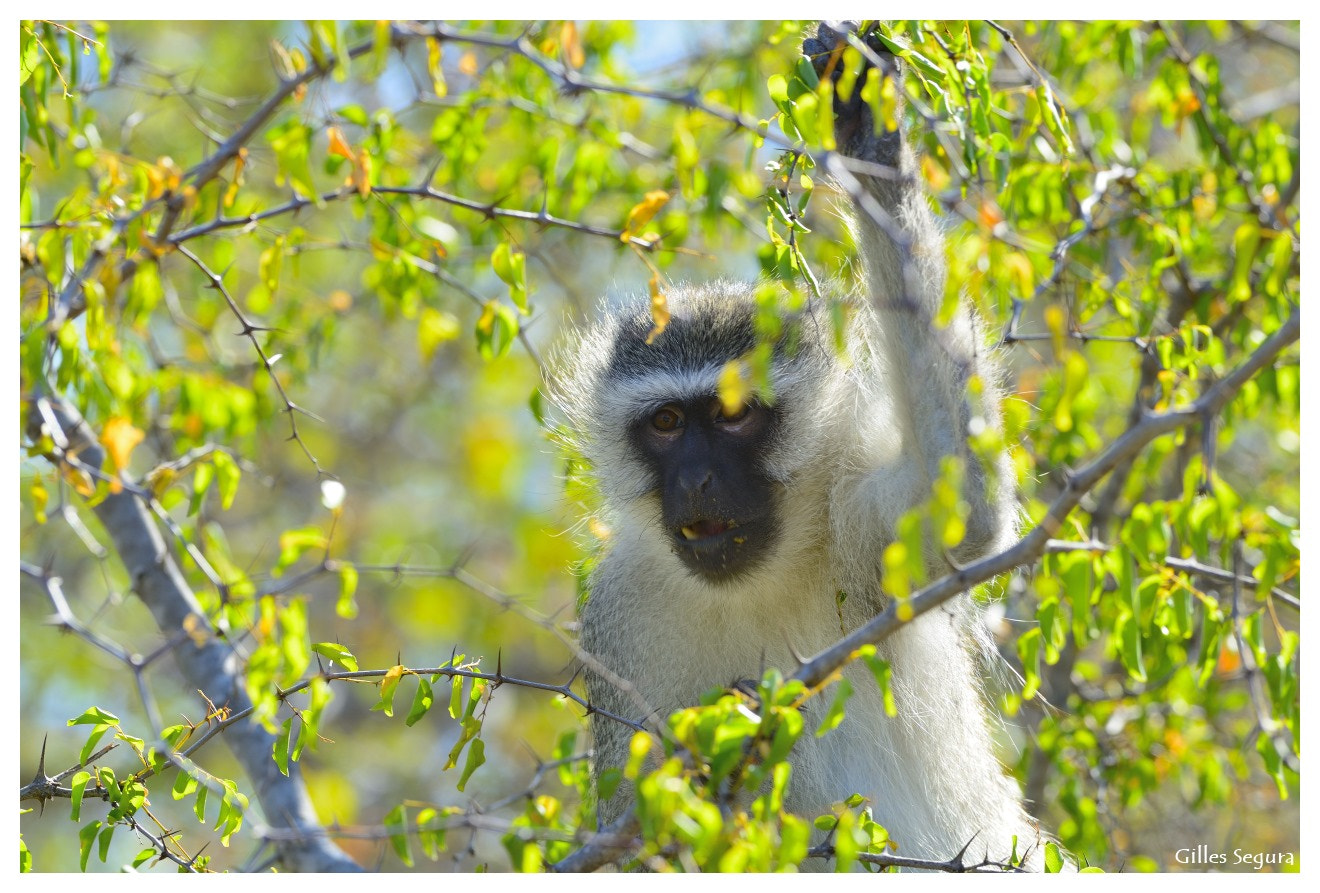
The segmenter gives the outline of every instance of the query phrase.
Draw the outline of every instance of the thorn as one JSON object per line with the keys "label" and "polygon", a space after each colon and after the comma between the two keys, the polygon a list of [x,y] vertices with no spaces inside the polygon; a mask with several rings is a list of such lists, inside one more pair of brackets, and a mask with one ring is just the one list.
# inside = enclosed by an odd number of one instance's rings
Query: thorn
{"label": "thorn", "polygon": [[47,778],[45,771],[45,762],[46,748],[48,735],[44,735],[39,761],[36,774],[33,779],[33,783],[45,782]]}
{"label": "thorn", "polygon": [[477,548],[477,541],[474,539],[466,544],[457,556],[453,566],[456,570],[465,567],[471,559]]}
{"label": "thorn", "polygon": [[786,641],[786,645],[788,648],[792,657],[796,660],[799,666],[803,666],[808,662],[809,658],[801,654],[790,641]]}
{"label": "thorn", "polygon": [[429,168],[423,181],[423,189],[429,191],[439,167],[444,159],[444,155],[438,154],[435,160]]}
{"label": "thorn", "polygon": [[979,833],[978,831],[968,840],[960,850],[948,863],[954,865],[961,871],[965,867],[963,858],[968,849],[975,840]]}
{"label": "thorn", "polygon": [[285,412],[292,414],[299,413],[318,422],[324,423],[325,420],[296,403],[288,400]]}
{"label": "thorn", "polygon": [[949,549],[942,549],[942,556],[954,573],[960,573],[964,570],[965,566],[955,561]]}

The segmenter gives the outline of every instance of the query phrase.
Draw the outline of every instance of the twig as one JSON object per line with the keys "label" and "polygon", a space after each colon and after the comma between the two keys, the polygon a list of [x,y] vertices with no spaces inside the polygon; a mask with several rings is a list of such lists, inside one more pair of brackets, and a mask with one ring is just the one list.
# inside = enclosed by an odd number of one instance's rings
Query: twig
{"label": "twig", "polygon": [[812,687],[820,684],[846,663],[862,645],[878,643],[908,622],[899,618],[900,607],[913,619],[987,579],[1030,563],[1040,556],[1074,507],[1107,474],[1122,463],[1130,460],[1152,440],[1218,413],[1248,380],[1272,362],[1284,348],[1298,340],[1300,332],[1300,310],[1296,311],[1234,371],[1213,386],[1188,407],[1144,416],[1089,464],[1069,476],[1066,485],[1034,528],[1014,545],[997,554],[980,559],[927,586],[902,602],[894,601],[882,614],[804,663],[792,677]]}
{"label": "twig", "polygon": [[[136,593],[151,612],[159,628],[168,635],[187,631],[191,647],[178,648],[174,652],[187,683],[239,713],[250,705],[230,644],[216,636],[161,533],[143,497],[127,487],[108,494],[92,508],[112,540]],[[292,870],[311,871],[358,870],[358,866],[340,849],[314,832],[320,827],[297,766],[290,766],[286,777],[271,758],[275,737],[257,723],[235,724],[225,739],[246,771],[269,822],[296,830],[301,837],[280,850],[285,866]],[[52,440],[64,443],[64,458],[75,453],[83,466],[100,469],[106,453],[89,426],[73,407],[61,401],[51,403],[53,425],[48,421]]]}

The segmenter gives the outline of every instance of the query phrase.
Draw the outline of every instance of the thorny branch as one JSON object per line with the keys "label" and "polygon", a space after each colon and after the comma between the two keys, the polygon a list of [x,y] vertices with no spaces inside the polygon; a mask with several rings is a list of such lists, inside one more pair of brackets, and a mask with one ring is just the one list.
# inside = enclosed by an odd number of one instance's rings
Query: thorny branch
{"label": "thorny branch", "polygon": [[820,685],[851,659],[860,646],[880,642],[908,621],[900,619],[900,609],[913,619],[994,576],[1034,562],[1045,550],[1049,541],[1061,528],[1068,514],[1105,475],[1132,458],[1154,439],[1217,414],[1250,379],[1275,360],[1279,353],[1298,339],[1300,332],[1300,309],[1296,311],[1234,371],[1214,385],[1188,407],[1144,415],[1143,419],[1124,433],[1089,464],[1069,475],[1065,486],[1038,523],[1018,543],[1000,553],[976,561],[927,586],[901,602],[895,601],[879,616],[804,663],[792,677],[810,686]]}
{"label": "thorny branch", "polygon": [[[210,699],[240,713],[250,706],[233,649],[210,625],[141,494],[126,486],[108,494],[92,508],[107,531],[132,582],[133,590],[151,612],[159,628],[172,640],[181,630],[188,636],[173,652],[190,687],[209,694]],[[297,764],[290,766],[288,776],[282,775],[270,756],[275,738],[257,723],[235,723],[226,739],[250,779],[271,825],[291,827],[307,835],[281,849],[282,858],[289,869],[306,871],[357,870],[356,864],[334,845],[314,834],[318,824]],[[43,425],[56,447],[55,463],[75,461],[84,469],[99,469],[104,461],[104,449],[77,411],[63,402],[50,401],[48,413],[32,415],[32,425]]]}
{"label": "thorny branch", "polygon": [[[1213,415],[1249,377],[1296,339],[1299,324],[1297,312],[1235,372],[1186,409],[1144,416],[1117,442],[1072,477],[1039,526],[1013,548],[965,568],[917,593],[909,603],[918,615],[977,582],[1034,559],[1058,540],[1041,541],[1056,532],[1063,519],[1097,481],[1156,437]],[[314,202],[298,196],[283,204],[242,217],[222,217],[175,232],[183,206],[178,194],[162,196],[166,209],[156,231],[157,244],[177,247],[224,297],[283,399],[293,435],[319,473],[321,469],[298,435],[295,413],[304,411],[289,399],[273,369],[277,358],[269,358],[255,335],[262,330],[246,318],[217,275],[184,246],[184,242],[225,229],[250,226],[274,217],[296,213]],[[524,37],[512,38],[466,33],[437,24],[429,31],[395,29],[394,42],[428,34],[442,40],[489,46],[524,57],[572,91],[616,92],[699,110],[766,137],[765,130],[741,115],[705,105],[696,92],[666,93],[597,82],[541,56]],[[147,659],[128,654],[78,621],[64,599],[59,578],[25,563],[20,571],[38,582],[55,609],[54,622],[130,666],[142,691],[144,668],[165,652],[175,650],[189,637],[181,629]],[[434,189],[429,183],[411,187],[377,187],[373,192],[439,201],[493,218],[506,218],[618,240],[619,232],[553,216],[544,209],[533,213],[470,200]],[[299,85],[329,72],[328,65],[287,81],[209,157],[187,171],[183,181],[198,189],[213,179]],[[892,609],[839,644],[804,664],[798,675],[811,683],[822,680],[841,665],[861,641],[878,641],[898,627]],[[604,830],[554,870],[586,870],[616,861],[636,837],[636,825]],[[55,326],[85,310],[79,289],[107,258],[95,248],[77,273],[71,276],[51,305],[49,324]],[[461,675],[545,690],[570,698],[589,711],[595,709],[567,687],[518,679],[499,672],[490,674],[444,667],[410,672]],[[1231,572],[1172,557],[1166,562],[1176,569],[1233,584],[1234,614],[1236,620],[1241,586],[1256,583],[1236,566]],[[1069,247],[1090,233],[1093,221],[1083,208],[1083,229],[1061,240],[1054,253],[1055,267],[1036,290],[1037,296],[1060,280]],[[523,606],[457,568],[436,570],[507,607]],[[300,844],[327,834],[325,828],[268,828],[267,838]],[[216,734],[250,715],[250,707],[213,723],[205,735],[188,749],[190,754]],[[1012,319],[1004,332],[1005,343],[1052,337],[1048,335],[1021,335],[1015,330],[1023,305],[1015,300]],[[93,477],[105,477],[86,451],[81,458],[70,452],[64,458]],[[403,566],[357,566],[359,570],[405,574],[431,571]],[[379,677],[387,671],[322,674],[329,681]],[[1215,144],[1251,192],[1250,175],[1234,165],[1221,134]],[[1141,338],[1109,338],[1071,331],[1067,335],[1082,340],[1129,341],[1143,348]],[[115,220],[112,237],[120,235],[145,209]],[[167,858],[189,867],[168,851],[165,837],[155,838],[140,829]],[[945,871],[968,870],[978,866],[945,867],[950,862],[907,866]],[[130,501],[150,495],[127,482],[123,497]],[[64,795],[57,782],[79,768],[75,767],[46,782],[54,795]],[[335,201],[356,193],[349,189],[322,194],[322,201]],[[119,269],[125,280],[133,275],[135,260],[126,258]],[[1273,595],[1296,609],[1298,599],[1276,588]],[[23,788],[20,797],[42,797],[34,783]],[[1265,220],[1266,204],[1252,191],[1252,200]],[[634,246],[653,251],[657,244],[634,238]],[[369,42],[349,50],[354,57],[372,48]],[[889,857],[871,855],[862,857],[878,864],[901,864],[878,861]],[[622,717],[610,717],[638,729],[643,725]],[[545,627],[568,639],[558,626],[545,621]],[[285,697],[307,686],[302,683],[284,692]],[[1097,176],[1095,199],[1105,190]],[[31,227],[68,225],[56,221]],[[162,543],[162,560],[171,561]],[[1215,129],[1200,111],[1212,135]],[[1011,35],[999,29],[1016,49]],[[1263,732],[1268,717],[1261,712]],[[1240,643],[1240,625],[1234,627]],[[1261,709],[1253,689],[1253,702]]]}

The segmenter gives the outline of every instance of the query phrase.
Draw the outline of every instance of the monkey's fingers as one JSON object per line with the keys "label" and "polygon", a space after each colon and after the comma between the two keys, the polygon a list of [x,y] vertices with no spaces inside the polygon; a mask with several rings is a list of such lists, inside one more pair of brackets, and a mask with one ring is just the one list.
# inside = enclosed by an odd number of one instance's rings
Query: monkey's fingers
{"label": "monkey's fingers", "polygon": [[[835,22],[823,21],[818,26],[814,37],[809,37],[803,42],[802,51],[821,78],[828,77],[837,83],[844,69],[843,50],[848,44],[848,34],[856,34],[862,37],[867,50],[863,55],[863,70],[846,99],[837,92],[834,96],[835,137],[837,146],[843,154],[863,160],[891,166],[896,165],[902,141],[899,131],[883,127],[875,128],[872,107],[860,96],[866,70],[878,66],[883,76],[901,81],[901,71],[898,61],[880,40],[873,25],[862,30],[857,22]],[[901,104],[901,87],[897,92]]]}
{"label": "monkey's fingers", "polygon": [[878,63],[887,76],[897,76],[900,72],[899,62],[880,39],[873,23],[868,24],[864,31],[857,21],[821,21],[817,27],[815,36],[805,38],[801,51],[812,63],[818,75],[823,77],[827,75],[837,81],[842,71],[842,49],[848,45],[847,34],[857,34],[870,52],[864,55],[864,66],[870,67]]}

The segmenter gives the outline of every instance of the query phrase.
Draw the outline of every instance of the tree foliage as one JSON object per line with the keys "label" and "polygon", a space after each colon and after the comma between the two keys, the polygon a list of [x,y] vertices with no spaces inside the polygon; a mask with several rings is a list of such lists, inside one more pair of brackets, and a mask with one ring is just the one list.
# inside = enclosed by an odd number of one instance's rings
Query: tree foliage
{"label": "tree foliage", "polygon": [[[1299,185],[1298,30],[1280,24],[895,22],[883,31],[907,66],[911,124],[924,142],[923,175],[951,227],[949,307],[966,291],[988,319],[1009,380],[1004,437],[1018,475],[1025,517],[1020,548],[939,581],[921,580],[920,549],[897,544],[883,558],[897,609],[827,660],[769,671],[757,692],[717,692],[634,739],[640,852],[595,831],[572,613],[599,528],[573,520],[594,498],[537,388],[559,319],[589,314],[598,295],[649,291],[659,329],[672,281],[761,275],[767,335],[782,308],[821,294],[823,280],[853,276],[820,167],[833,148],[830,90],[798,56],[799,23],[60,23],[20,23],[22,758],[25,771],[22,868],[329,868],[359,865],[570,869],[639,859],[654,868],[904,867],[903,850],[856,800],[823,817],[783,814],[794,740],[848,720],[842,661],[868,660],[883,688],[888,670],[867,648],[908,615],[975,584],[1015,679],[990,688],[1006,716],[1003,751],[1042,821],[1082,863],[1110,869],[1181,869],[1175,849],[1204,842],[1231,852],[1296,854],[1299,727]],[[849,49],[838,89],[858,89],[886,121],[895,99]],[[920,512],[958,542],[957,489],[944,482]],[[824,726],[806,729],[796,705],[808,696],[831,699]],[[988,429],[973,433],[980,449],[1000,448]]]}

